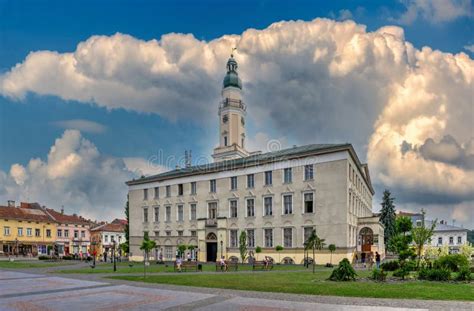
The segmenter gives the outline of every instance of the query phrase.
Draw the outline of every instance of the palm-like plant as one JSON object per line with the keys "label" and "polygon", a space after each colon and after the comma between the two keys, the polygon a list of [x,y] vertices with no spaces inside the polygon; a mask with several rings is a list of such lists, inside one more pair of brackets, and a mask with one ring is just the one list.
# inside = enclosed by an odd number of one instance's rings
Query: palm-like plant
{"label": "palm-like plant", "polygon": [[140,249],[144,251],[144,277],[146,277],[146,267],[149,255],[149,252],[156,247],[156,242],[152,240],[149,239],[149,237],[148,232],[145,232],[144,236]]}
{"label": "palm-like plant", "polygon": [[330,263],[332,267],[332,255],[335,250],[336,250],[336,246],[335,244],[331,244],[328,247],[329,252],[330,250]]}
{"label": "palm-like plant", "polygon": [[326,240],[324,239],[319,238],[317,234],[316,235],[316,230],[313,230],[310,236],[306,241],[305,251],[306,250],[312,250],[313,252],[313,274],[315,271],[315,251],[323,249],[325,245],[324,241]]}

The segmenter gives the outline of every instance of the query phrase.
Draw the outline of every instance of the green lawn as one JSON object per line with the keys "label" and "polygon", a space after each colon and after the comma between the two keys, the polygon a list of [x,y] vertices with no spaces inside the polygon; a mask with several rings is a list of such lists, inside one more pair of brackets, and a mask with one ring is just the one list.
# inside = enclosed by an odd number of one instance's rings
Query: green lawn
{"label": "green lawn", "polygon": [[[89,266],[81,268],[55,271],[55,273],[76,273],[85,274],[108,273],[113,273],[113,264],[107,263],[108,264],[100,263],[93,269]],[[117,263],[117,273],[143,273],[144,268],[142,263],[133,263],[130,268],[129,263],[121,262],[123,263]],[[173,263],[167,265],[161,264],[152,264],[147,267],[147,272],[151,273],[174,272]],[[299,270],[305,270],[304,266],[300,265],[275,265],[273,269],[277,271],[284,270],[288,270],[292,271]],[[203,264],[203,271],[208,272],[215,272],[215,264]],[[247,271],[252,270],[252,266],[246,265],[242,265],[238,267],[238,271]],[[316,267],[319,269],[324,269],[321,267]]]}
{"label": "green lawn", "polygon": [[[353,282],[336,282],[328,281],[330,270],[326,271],[317,271],[314,275],[310,272],[295,272],[269,273],[265,272],[234,274],[214,274],[184,273],[180,275],[159,275],[149,276],[144,280],[142,276],[112,276],[108,278],[143,282],[182,285],[204,287],[235,289],[255,291],[280,292],[300,294],[344,296],[361,297],[386,298],[428,299],[445,300],[459,300],[474,301],[474,284],[418,281],[392,282],[380,283],[364,280]],[[366,271],[358,271],[359,277],[367,277],[370,273]]]}
{"label": "green lawn", "polygon": [[35,268],[44,268],[57,266],[61,265],[62,266],[70,264],[71,263],[63,262],[50,262],[30,261],[12,261],[14,262],[6,261],[0,261],[0,268],[22,269]]}

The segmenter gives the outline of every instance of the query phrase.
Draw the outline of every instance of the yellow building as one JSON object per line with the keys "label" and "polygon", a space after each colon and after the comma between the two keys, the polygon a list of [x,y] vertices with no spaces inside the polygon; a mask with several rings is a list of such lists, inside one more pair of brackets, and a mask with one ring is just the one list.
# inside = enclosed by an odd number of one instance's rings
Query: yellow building
{"label": "yellow building", "polygon": [[51,253],[56,237],[56,223],[43,209],[38,203],[22,203],[18,208],[13,201],[9,201],[7,206],[0,206],[0,255],[8,256],[11,255],[32,256],[45,255]]}

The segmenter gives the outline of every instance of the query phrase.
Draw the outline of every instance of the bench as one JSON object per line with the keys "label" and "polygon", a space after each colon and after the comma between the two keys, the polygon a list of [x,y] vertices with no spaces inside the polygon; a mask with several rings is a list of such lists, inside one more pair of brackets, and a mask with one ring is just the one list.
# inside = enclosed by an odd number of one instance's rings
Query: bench
{"label": "bench", "polygon": [[267,262],[266,266],[264,261],[254,261],[253,264],[253,270],[259,269],[264,270],[272,270],[273,268],[273,261]]}
{"label": "bench", "polygon": [[[181,266],[181,271],[187,271],[194,270],[196,273],[198,270],[198,265],[196,261],[182,261]],[[179,271],[176,262],[174,262],[174,272]]]}
{"label": "bench", "polygon": [[[231,270],[236,271],[238,270],[238,262],[234,261],[225,261],[227,266],[227,271]],[[224,268],[224,266],[221,266],[220,262],[216,262],[216,272],[220,270],[221,272],[225,271]]]}

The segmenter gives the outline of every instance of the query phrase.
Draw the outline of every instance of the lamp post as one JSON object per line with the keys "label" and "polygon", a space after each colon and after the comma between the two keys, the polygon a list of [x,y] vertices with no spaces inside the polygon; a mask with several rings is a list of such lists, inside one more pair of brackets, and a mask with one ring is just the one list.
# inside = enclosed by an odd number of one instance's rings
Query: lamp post
{"label": "lamp post", "polygon": [[220,243],[221,257],[222,259],[223,255],[223,242],[221,239]]}
{"label": "lamp post", "polygon": [[116,264],[115,251],[116,243],[114,239],[113,244],[112,254],[113,258],[113,271],[116,272]]}
{"label": "lamp post", "polygon": [[97,244],[95,240],[96,239],[94,239],[91,244],[93,247],[92,253],[93,257],[93,267],[97,266],[96,265],[96,254],[97,256],[96,245]]}
{"label": "lamp post", "polygon": [[18,256],[18,240],[19,239],[15,238],[15,246],[16,244],[15,250],[15,254],[17,258]]}

